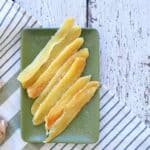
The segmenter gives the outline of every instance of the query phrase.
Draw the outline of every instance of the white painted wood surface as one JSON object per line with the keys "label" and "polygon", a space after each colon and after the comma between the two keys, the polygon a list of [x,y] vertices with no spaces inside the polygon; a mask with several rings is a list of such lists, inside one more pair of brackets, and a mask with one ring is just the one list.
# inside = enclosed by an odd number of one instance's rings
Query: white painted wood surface
{"label": "white painted wood surface", "polygon": [[45,27],[58,27],[66,17],[70,16],[74,17],[79,25],[83,27],[86,25],[86,1],[84,0],[14,0],[18,3],[29,12],[37,19],[39,20],[41,24]]}
{"label": "white painted wood surface", "polygon": [[91,0],[89,3],[89,26],[97,28],[100,34],[101,63],[101,74],[102,82],[115,91],[117,96],[121,101],[125,101],[136,113],[144,119],[147,112],[150,116],[150,70],[150,22],[148,21],[150,17],[150,1],[144,0],[108,0]]}
{"label": "white painted wood surface", "polygon": [[[28,0],[15,0],[17,2],[34,16],[42,23],[44,27],[52,27],[59,26],[63,19],[68,16],[73,16],[82,27],[86,26],[87,22],[89,27],[94,27],[99,31],[100,37],[101,61],[100,70],[101,68],[101,81],[114,91],[119,100],[124,101],[131,107],[133,111],[137,113],[142,119],[146,119],[150,120],[150,20],[149,22],[150,14],[150,1],[146,0],[106,0],[68,0],[54,0],[56,1],[48,0],[38,0],[34,1]],[[148,113],[148,117],[146,117]]]}

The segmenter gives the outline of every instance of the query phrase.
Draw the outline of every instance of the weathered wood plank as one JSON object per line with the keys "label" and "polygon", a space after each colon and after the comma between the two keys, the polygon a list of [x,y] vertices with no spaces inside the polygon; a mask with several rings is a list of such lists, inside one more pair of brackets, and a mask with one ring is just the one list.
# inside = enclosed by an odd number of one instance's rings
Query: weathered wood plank
{"label": "weathered wood plank", "polygon": [[145,0],[141,1],[135,0],[108,0],[90,0],[88,9],[89,13],[88,22],[89,26],[94,27],[99,30],[100,36],[101,62],[101,77],[102,83],[107,85],[116,92],[116,96],[122,101],[126,101],[126,102],[137,114],[143,118],[148,113],[150,114],[150,24],[149,19],[150,5],[150,1]]}
{"label": "weathered wood plank", "polygon": [[54,1],[50,0],[14,0],[18,3],[29,12],[39,20],[44,27],[56,27],[60,25],[64,19],[65,18],[69,16],[71,16],[75,18],[78,24],[82,26],[82,27],[86,26],[86,1],[84,0],[52,0]]}

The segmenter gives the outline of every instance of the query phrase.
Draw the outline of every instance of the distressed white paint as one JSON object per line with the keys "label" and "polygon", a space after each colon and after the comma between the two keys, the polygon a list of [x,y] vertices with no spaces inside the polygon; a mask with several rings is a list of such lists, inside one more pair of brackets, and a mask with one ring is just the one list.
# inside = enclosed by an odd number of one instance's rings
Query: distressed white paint
{"label": "distressed white paint", "polygon": [[89,3],[89,26],[97,28],[100,34],[101,63],[101,77],[102,83],[107,85],[116,92],[117,96],[121,101],[125,101],[137,114],[143,118],[148,111],[150,117],[150,111],[148,108],[148,104],[150,107],[150,22],[148,21],[150,17],[150,1],[144,0],[108,0],[91,0]]}
{"label": "distressed white paint", "polygon": [[[88,0],[88,25],[98,29],[100,36],[101,62],[101,79],[102,83],[106,85],[116,92],[117,97],[122,101],[126,101],[133,111],[137,113],[140,117],[144,118],[145,114],[148,112],[150,116],[150,74],[150,20],[149,22],[150,14],[150,1],[146,0],[92,0]],[[86,0],[58,0],[54,1],[46,0],[38,0],[34,1],[28,0],[15,0],[17,2],[34,16],[46,27],[52,27],[59,26],[63,19],[68,16],[72,16],[76,18],[77,22],[82,26],[86,26],[86,11],[87,13],[86,4]]]}
{"label": "distressed white paint", "polygon": [[60,25],[64,19],[65,18],[69,16],[73,16],[76,20],[77,23],[83,27],[86,25],[86,0],[14,0],[18,3],[29,12],[39,20],[41,24],[45,27],[56,27],[60,26]]}

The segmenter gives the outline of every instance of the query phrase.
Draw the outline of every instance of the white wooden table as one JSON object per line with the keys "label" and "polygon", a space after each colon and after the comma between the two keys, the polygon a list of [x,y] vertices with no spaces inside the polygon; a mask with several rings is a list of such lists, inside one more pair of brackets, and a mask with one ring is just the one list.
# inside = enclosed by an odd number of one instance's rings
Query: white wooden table
{"label": "white wooden table", "polygon": [[133,111],[137,113],[142,119],[146,121],[150,120],[150,20],[150,0],[14,0],[39,20],[44,27],[55,27],[60,25],[66,16],[70,16],[74,17],[79,25],[83,27],[91,27],[95,28],[99,31],[100,37],[100,58],[101,82],[106,85],[114,91],[119,100],[124,101],[131,107]]}

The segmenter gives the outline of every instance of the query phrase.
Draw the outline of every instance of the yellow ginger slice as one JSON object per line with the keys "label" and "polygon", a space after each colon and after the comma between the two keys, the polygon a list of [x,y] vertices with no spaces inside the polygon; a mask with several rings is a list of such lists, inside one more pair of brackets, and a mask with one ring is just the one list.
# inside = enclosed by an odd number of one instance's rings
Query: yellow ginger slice
{"label": "yellow ginger slice", "polygon": [[63,77],[69,69],[75,59],[75,58],[80,57],[88,58],[87,57],[89,56],[89,52],[87,48],[84,48],[82,49],[70,57],[63,65],[58,71],[55,75],[50,81],[46,87],[42,92],[38,98],[36,99],[31,108],[31,113],[34,115],[37,110],[42,102],[45,98],[55,85],[57,85],[59,82]]}
{"label": "yellow ginger slice", "polygon": [[43,122],[45,117],[48,113],[50,110],[56,103],[61,97],[66,90],[78,79],[84,69],[86,63],[86,59],[81,57],[78,58],[77,57],[69,70],[59,83],[57,84],[47,96],[44,100],[40,105],[33,118],[33,123],[34,125],[38,125]]}
{"label": "yellow ginger slice", "polygon": [[73,96],[77,93],[90,81],[91,77],[92,76],[83,76],[85,77],[81,77],[68,89],[61,98],[56,104],[53,108],[52,106],[52,108],[48,114],[45,118],[45,127],[46,129],[50,128],[50,126],[56,121],[59,116],[59,114],[61,114],[61,110],[60,113],[56,113],[59,110],[63,109],[67,103],[71,100]]}
{"label": "yellow ginger slice", "polygon": [[52,62],[64,49],[64,48],[74,40],[80,36],[81,32],[81,28],[78,26],[74,26],[68,34],[65,39],[64,39],[52,49],[51,53],[48,60],[47,61],[44,65],[42,65],[36,73],[37,74],[35,74],[27,80],[26,81],[22,83],[25,88],[26,88],[32,85],[38,78],[48,67]]}
{"label": "yellow ginger slice", "polygon": [[[47,138],[45,139],[44,143],[46,143],[52,140],[53,139],[62,132],[64,131],[64,130],[77,115],[86,103],[88,103],[95,93],[97,89],[99,86],[99,82],[95,81],[91,81],[80,91],[76,94],[64,108],[57,109],[57,112],[55,112],[56,116],[58,116],[58,117],[55,121],[51,126],[48,131],[47,127],[46,129],[48,134],[49,134]],[[47,118],[47,120],[50,119],[52,118]]]}
{"label": "yellow ginger slice", "polygon": [[38,78],[34,84],[27,89],[28,95],[30,97],[35,98],[40,95],[40,94],[45,87],[46,87],[48,83],[52,78],[58,70],[65,62],[69,57],[73,55],[73,53],[74,53],[80,48],[83,43],[83,38],[78,38],[76,39],[64,49],[58,57],[53,61],[45,72]]}
{"label": "yellow ginger slice", "polygon": [[46,63],[49,58],[49,57],[51,53],[51,52],[55,46],[61,42],[68,34],[72,28],[74,23],[74,19],[72,18],[67,18],[64,22],[60,28],[55,34],[48,42],[46,45],[36,57],[31,64],[26,67],[19,75],[17,79],[21,82],[24,87],[24,83],[34,76],[40,68],[40,67]]}

